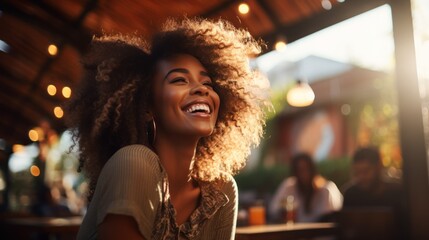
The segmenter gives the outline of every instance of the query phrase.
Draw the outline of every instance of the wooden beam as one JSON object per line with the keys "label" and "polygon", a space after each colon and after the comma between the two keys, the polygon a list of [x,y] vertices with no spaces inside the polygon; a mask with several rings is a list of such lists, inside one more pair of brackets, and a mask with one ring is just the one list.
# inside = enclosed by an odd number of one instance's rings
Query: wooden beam
{"label": "wooden beam", "polygon": [[280,28],[282,25],[279,20],[277,15],[269,5],[270,4],[267,4],[266,0],[257,0],[257,2],[264,11],[265,13],[273,24],[275,29]]}
{"label": "wooden beam", "polygon": [[3,103],[5,102],[0,102],[0,109],[3,115],[2,115],[1,119],[5,119],[10,120],[10,125],[16,125],[14,124],[21,125],[30,126],[35,126],[36,121],[34,117],[28,117],[24,116],[22,111],[19,111],[9,104]]}
{"label": "wooden beam", "polygon": [[[32,85],[30,89],[30,93],[36,89],[42,79],[44,75],[49,69],[53,63],[54,59],[56,58],[48,58],[44,64],[43,64],[34,80]],[[83,21],[90,11],[91,11],[97,6],[98,2],[98,0],[89,0],[86,5],[73,24],[77,27],[81,25]],[[60,43],[59,42],[57,48],[58,46],[59,51],[56,57],[57,58],[58,58],[62,51],[60,51],[65,43],[65,39],[63,39]]]}
{"label": "wooden beam", "polygon": [[32,3],[36,6],[42,11],[48,14],[53,17],[53,18],[62,22],[62,25],[69,26],[73,25],[72,24],[72,19],[66,18],[64,14],[60,12],[49,4],[44,0],[32,0]]}
{"label": "wooden beam", "polygon": [[39,123],[35,122],[30,122],[28,118],[22,117],[21,113],[10,109],[4,105],[0,105],[0,111],[5,114],[0,119],[0,138],[4,139],[9,143],[29,143],[28,135],[28,131],[31,127],[29,126],[35,127]]}
{"label": "wooden beam", "polygon": [[[37,90],[44,76],[50,69],[56,58],[63,52],[61,50],[65,43],[66,44],[67,40],[63,38],[57,45],[59,52],[55,58],[51,57],[46,59],[46,61],[41,66],[36,76],[33,81],[32,81],[27,94],[21,94],[22,97],[18,98],[18,102],[17,103],[18,109],[21,109],[23,105],[32,104],[32,109],[37,109],[39,113],[42,113],[42,115],[49,116],[53,114],[45,110],[40,106],[32,101],[32,95],[37,94]],[[89,12],[93,10],[97,6],[98,0],[89,0],[84,8],[80,14],[73,22],[73,25],[77,30]],[[24,12],[17,8],[11,4],[7,4],[3,8],[10,12],[13,12],[21,15],[27,22],[32,22],[29,20],[34,20],[40,23],[44,22],[38,18]],[[53,117],[50,118],[52,126],[56,129],[60,128],[64,128],[62,123],[60,125],[60,120],[55,121]],[[52,27],[49,23],[45,23],[48,25]],[[72,30],[75,28],[69,28]],[[16,96],[13,97],[16,98]]]}
{"label": "wooden beam", "polygon": [[[14,86],[25,85],[31,85],[30,81],[23,78],[19,77],[12,73],[7,69],[5,69],[1,64],[0,67],[0,72],[1,76],[0,78],[6,78],[7,80],[2,81],[4,85],[1,87],[6,87],[6,86],[10,89],[14,89],[15,93],[17,93],[17,95],[24,95],[24,92],[20,93]],[[54,105],[55,104],[59,104],[62,102],[57,97],[49,96],[46,91],[38,86],[38,88],[34,90],[33,94],[31,97],[30,101],[34,99],[34,96],[39,96],[41,100],[48,102]]]}
{"label": "wooden beam", "polygon": [[293,24],[281,26],[271,33],[266,34],[260,37],[267,43],[268,46],[267,51],[273,49],[273,45],[278,37],[278,36],[282,35],[286,36],[289,43],[297,40],[323,29],[345,20],[373,9],[388,3],[388,0],[348,0],[342,3],[336,5],[331,10],[320,12]]}
{"label": "wooden beam", "polygon": [[422,101],[420,97],[415,51],[413,26],[411,4],[410,0],[391,0],[393,30],[395,49],[395,69],[398,98],[399,124],[402,155],[403,157],[403,181],[406,192],[407,204],[407,212],[408,218],[404,221],[409,224],[410,235],[408,239],[429,239],[428,222],[429,224],[429,188],[428,165],[428,153],[426,149],[422,113]]}
{"label": "wooden beam", "polygon": [[[10,89],[14,89],[18,98],[22,97],[24,100],[22,101],[30,101],[32,102],[37,99],[40,103],[40,100],[45,101],[54,105],[58,105],[62,103],[65,99],[48,95],[45,88],[41,88],[40,83],[46,72],[41,72],[44,73],[40,76],[35,78],[37,80],[37,84],[33,84],[34,80],[27,79],[20,76],[14,72],[11,71],[11,69],[7,68],[6,69],[4,65],[0,65],[0,78],[6,78],[6,80],[2,80],[4,87],[8,86]],[[72,80],[71,80],[69,76],[61,76],[62,82],[65,85],[69,85],[69,86],[74,84]],[[29,85],[31,87],[26,91],[30,91],[33,93],[28,97],[24,92]],[[55,72],[52,76],[56,76]],[[20,90],[16,88],[21,88]],[[37,73],[40,74],[40,71]],[[47,71],[48,69],[44,70]]]}
{"label": "wooden beam", "polygon": [[226,0],[222,2],[222,3],[215,7],[210,9],[210,10],[200,15],[200,16],[204,18],[209,18],[214,16],[212,15],[215,15],[231,6],[231,5],[236,3],[238,1],[232,0]]}
{"label": "wooden beam", "polygon": [[[2,91],[0,91],[0,98],[12,108],[14,108],[18,110],[23,110],[27,109],[30,110],[31,116],[26,116],[29,118],[39,117],[40,118],[47,116],[52,116],[52,112],[47,110],[46,109],[42,107],[43,103],[32,101],[31,97],[27,96],[29,97],[24,96],[24,93],[20,93],[6,85],[2,85]],[[25,101],[21,100],[23,99],[27,99]]]}
{"label": "wooden beam", "polygon": [[86,50],[88,43],[91,39],[91,35],[87,32],[81,29],[64,25],[59,24],[59,25],[53,23],[45,20],[36,15],[29,13],[25,12],[12,4],[5,1],[2,5],[2,10],[6,13],[10,14],[15,17],[26,23],[36,27],[36,28],[51,34],[59,36],[67,43],[68,43],[75,47],[82,52]]}

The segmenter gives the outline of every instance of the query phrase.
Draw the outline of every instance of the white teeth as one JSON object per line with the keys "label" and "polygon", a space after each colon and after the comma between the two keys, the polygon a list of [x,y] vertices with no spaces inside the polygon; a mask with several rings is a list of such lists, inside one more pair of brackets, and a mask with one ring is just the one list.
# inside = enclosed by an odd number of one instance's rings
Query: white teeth
{"label": "white teeth", "polygon": [[193,113],[197,111],[203,111],[205,113],[210,113],[210,107],[206,104],[199,104],[201,103],[192,105],[186,109],[186,112],[191,113]]}

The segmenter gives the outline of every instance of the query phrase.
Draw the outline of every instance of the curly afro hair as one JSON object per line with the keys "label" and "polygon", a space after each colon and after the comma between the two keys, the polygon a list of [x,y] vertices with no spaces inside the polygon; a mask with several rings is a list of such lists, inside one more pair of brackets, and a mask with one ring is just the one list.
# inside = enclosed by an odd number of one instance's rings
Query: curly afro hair
{"label": "curly afro hair", "polygon": [[225,179],[227,174],[235,174],[243,167],[252,147],[258,144],[262,135],[265,118],[266,107],[270,106],[261,86],[267,86],[264,78],[250,68],[249,58],[260,53],[262,44],[252,38],[247,31],[234,28],[230,23],[220,20],[214,21],[194,18],[185,20],[168,20],[160,31],[148,42],[139,37],[124,35],[104,36],[93,39],[91,49],[83,60],[85,72],[80,88],[67,106],[69,127],[73,130],[74,139],[80,151],[80,162],[79,171],[83,167],[84,171],[89,179],[89,200],[92,195],[101,169],[110,157],[120,148],[132,144],[143,144],[148,146],[150,142],[147,129],[149,124],[143,117],[151,105],[151,89],[156,63],[176,54],[189,54],[198,59],[206,69],[214,82],[216,91],[220,97],[221,103],[218,119],[214,131],[210,136],[200,139],[197,147],[195,159],[191,175],[201,181],[216,181]]}

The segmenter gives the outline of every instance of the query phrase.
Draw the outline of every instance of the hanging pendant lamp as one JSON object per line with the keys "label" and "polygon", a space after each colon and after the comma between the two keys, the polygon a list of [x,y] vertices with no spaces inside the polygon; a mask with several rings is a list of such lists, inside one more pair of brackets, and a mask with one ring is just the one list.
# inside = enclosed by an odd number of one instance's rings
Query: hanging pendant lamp
{"label": "hanging pendant lamp", "polygon": [[287,101],[291,106],[298,107],[305,107],[310,105],[314,102],[315,96],[314,92],[308,83],[304,82],[298,79],[296,85],[289,90],[287,94]]}

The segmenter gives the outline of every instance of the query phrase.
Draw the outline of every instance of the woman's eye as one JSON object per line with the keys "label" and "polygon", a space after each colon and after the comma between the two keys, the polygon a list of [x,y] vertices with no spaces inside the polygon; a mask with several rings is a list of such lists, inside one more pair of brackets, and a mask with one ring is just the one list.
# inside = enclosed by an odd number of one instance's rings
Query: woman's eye
{"label": "woman's eye", "polygon": [[172,80],[171,79],[171,83],[182,83],[180,82],[186,83],[186,79],[184,78],[176,78]]}
{"label": "woman's eye", "polygon": [[205,82],[202,84],[208,87],[213,88],[214,86],[213,82],[209,81],[211,82]]}

